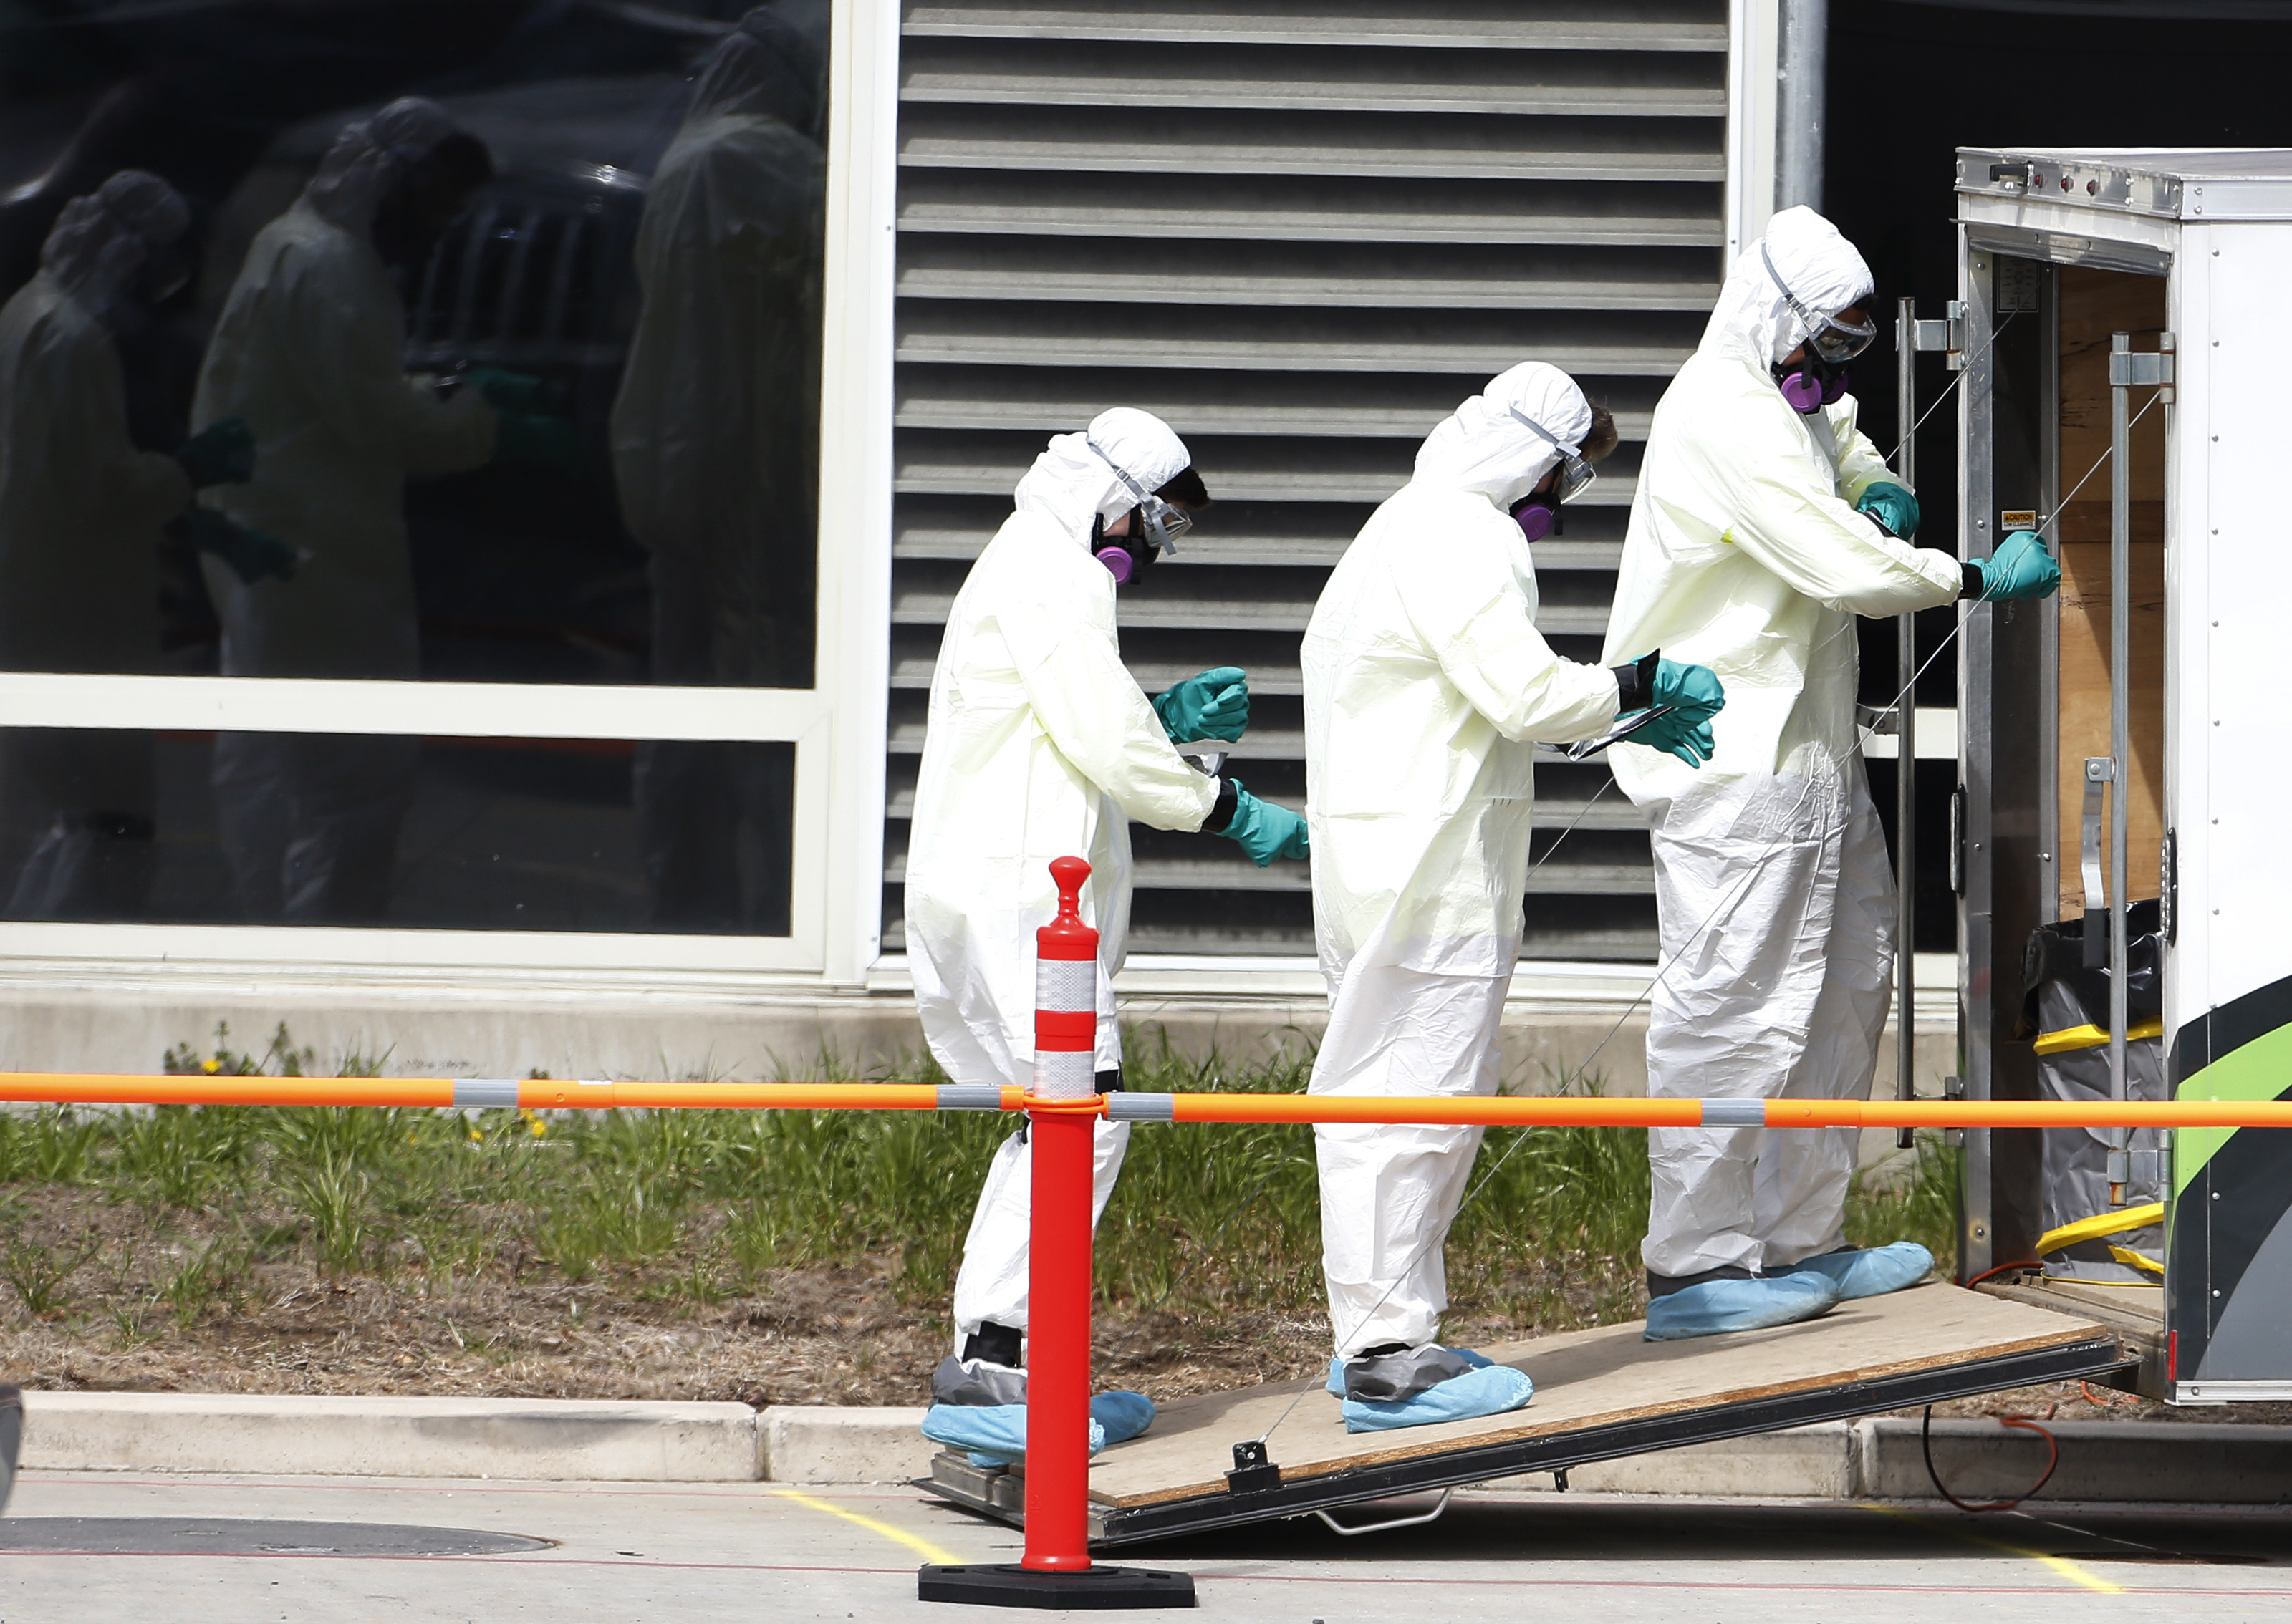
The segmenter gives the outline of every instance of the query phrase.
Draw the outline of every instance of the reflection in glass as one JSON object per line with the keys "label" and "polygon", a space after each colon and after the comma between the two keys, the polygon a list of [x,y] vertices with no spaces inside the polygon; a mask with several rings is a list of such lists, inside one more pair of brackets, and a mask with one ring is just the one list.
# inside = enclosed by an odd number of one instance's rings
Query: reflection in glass
{"label": "reflection in glass", "polygon": [[[666,684],[811,686],[817,489],[825,66],[824,10],[800,21],[771,8],[750,13],[706,60],[682,127],[654,174],[636,236],[636,266],[644,301],[611,423],[614,466],[625,523],[650,556],[653,679]],[[712,905],[706,884],[745,846],[785,844],[789,788],[752,746],[663,741],[643,746],[638,764],[637,801],[659,922],[667,925]],[[761,898],[758,906],[785,909],[785,898]]]}
{"label": "reflection in glass", "polygon": [[187,524],[158,513],[132,567],[110,573],[100,630],[0,651],[0,658],[58,669],[801,686],[811,680],[827,0],[650,0],[641,6],[545,0],[330,0],[298,7],[61,5],[10,25],[0,92],[0,298],[26,286],[60,211],[124,169],[150,170],[189,204],[182,262],[199,269],[184,293],[105,319],[133,445],[162,454],[232,411],[254,424],[254,481],[207,492]]}
{"label": "reflection in glass", "polygon": [[[190,220],[180,195],[156,176],[128,170],[64,209],[43,245],[39,271],[0,310],[0,668],[36,671],[148,671],[157,656],[161,528],[190,503],[195,478],[183,458],[137,448],[131,428],[117,332],[139,325],[182,277],[175,249]],[[148,741],[104,733],[54,736],[12,729],[0,736],[0,856],[13,876],[8,906],[18,917],[67,917],[82,909],[129,912],[141,907],[149,885],[153,792]]]}
{"label": "reflection in glass", "polygon": [[[324,871],[335,852],[322,837],[290,852],[262,918],[307,923],[432,929],[788,935],[789,845],[687,846],[687,904],[674,921],[658,920],[635,811],[640,744],[628,741],[441,738],[271,735],[298,765],[296,782],[357,814],[372,815],[376,780],[395,773],[402,787],[390,803],[394,837],[388,869],[359,888],[335,885],[324,892],[335,912],[322,918],[300,899],[310,874]],[[154,816],[139,845],[142,887],[133,897],[86,887],[61,905],[37,906],[21,856],[0,880],[7,918],[234,924],[250,920],[232,825],[222,820],[220,792],[232,779],[225,746],[246,735],[85,733],[17,729],[11,744],[54,761],[66,793],[89,805],[102,800],[99,784],[76,782],[70,775],[104,771],[99,742],[131,748],[153,785]],[[793,744],[726,745],[741,753],[741,770],[792,787]],[[241,816],[284,818],[283,803],[253,800]],[[349,818],[319,815],[308,825],[324,833],[346,827]],[[83,856],[117,857],[117,848],[90,842]],[[717,867],[703,868],[702,853],[714,850]]]}

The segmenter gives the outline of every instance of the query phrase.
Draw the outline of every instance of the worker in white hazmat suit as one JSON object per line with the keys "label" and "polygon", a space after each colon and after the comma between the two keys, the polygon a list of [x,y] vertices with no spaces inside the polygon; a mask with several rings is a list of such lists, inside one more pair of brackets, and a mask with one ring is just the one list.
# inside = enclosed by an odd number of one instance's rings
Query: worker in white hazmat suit
{"label": "worker in white hazmat suit", "polygon": [[[447,398],[429,382],[405,374],[405,290],[472,193],[493,174],[489,153],[430,100],[405,97],[345,128],[296,202],[255,236],[223,309],[198,382],[196,417],[243,416],[263,449],[254,478],[214,503],[237,521],[282,538],[302,559],[293,580],[249,580],[208,559],[206,579],[222,623],[222,663],[225,675],[408,679],[419,676],[419,630],[402,495],[408,477],[473,468],[493,458],[562,463],[570,430],[562,420],[502,408],[496,400],[531,394],[533,381],[495,373]],[[410,737],[225,733],[217,738],[213,775],[221,837],[239,911],[246,917],[307,922],[375,922],[386,915],[399,825],[411,793],[417,745]]]}
{"label": "worker in white hazmat suit", "polygon": [[[1303,818],[1182,759],[1175,744],[1239,738],[1247,722],[1246,674],[1218,667],[1150,700],[1121,662],[1116,627],[1116,584],[1148,568],[1209,496],[1179,437],[1151,414],[1119,406],[1099,414],[1085,432],[1056,436],[1017,486],[1015,511],[975,562],[952,607],[932,683],[907,859],[906,935],[920,1017],[932,1053],[957,1085],[1029,1086],[1033,1073],[1037,930],[1056,911],[1050,861],[1071,854],[1090,863],[1081,915],[1100,932],[1095,1065],[1102,1090],[1120,1087],[1121,1049],[1112,983],[1123,962],[1132,890],[1128,821],[1233,838],[1258,864],[1306,855]],[[925,1435],[992,1459],[1014,1459],[1022,1448],[1031,1164],[1023,1129],[997,1150],[971,1225],[955,1292],[956,1351],[936,1371]],[[1129,1128],[1101,1121],[1097,1129],[1094,1223],[1111,1194]],[[1106,1436],[1128,1436],[1152,1417],[1145,1400],[1102,1395],[1098,1423]]]}
{"label": "worker in white hazmat suit", "polygon": [[[1437,427],[1417,454],[1413,479],[1376,511],[1330,577],[1303,639],[1303,671],[1316,929],[1331,1011],[1310,1084],[1314,1094],[1460,1096],[1492,1094],[1499,1085],[1497,1026],[1518,951],[1530,850],[1534,744],[1597,737],[1626,713],[1667,705],[1641,733],[1693,762],[1709,752],[1708,719],[1724,701],[1710,673],[1642,649],[1618,671],[1559,658],[1535,628],[1538,597],[1530,547],[1618,439],[1612,422],[1559,369],[1529,361],[1501,374]],[[1442,1248],[1481,1138],[1473,1128],[1328,1124],[1317,1128],[1325,1274],[1336,1349],[1328,1382],[1352,1431],[1496,1414],[1529,1401],[1529,1378],[1436,1340],[1446,1297]]]}
{"label": "worker in white hazmat suit", "polygon": [[[44,246],[41,269],[0,312],[0,668],[22,671],[138,673],[157,669],[162,527],[182,518],[198,486],[246,479],[253,464],[253,441],[243,421],[223,419],[171,453],[139,449],[133,439],[117,331],[120,322],[166,299],[189,269],[180,245],[190,218],[182,198],[161,178],[125,170],[63,208]],[[0,745],[0,799],[5,801],[13,875],[6,912],[14,919],[141,918],[152,875],[154,785],[150,736],[131,730],[16,729]],[[292,568],[277,543],[217,523],[189,537],[257,568]]]}
{"label": "worker in white hazmat suit", "polygon": [[[1891,616],[1970,597],[2041,597],[2059,575],[2038,538],[2022,532],[1978,564],[1910,545],[1918,508],[1858,428],[1844,368],[1875,330],[1860,309],[1873,281],[1859,253],[1820,214],[1796,207],[1779,213],[1731,270],[1702,341],[1656,409],[1624,551],[1605,657],[1622,659],[1655,646],[1715,670],[1729,695],[1709,766],[1691,775],[1657,752],[1626,744],[1610,752],[1618,782],[1650,816],[1663,958],[1651,998],[1647,1051],[1651,1096],[1868,1097],[1890,997],[1893,892],[1884,837],[1868,794],[1856,732],[1857,615]],[[1651,1205],[1643,1253],[1651,1298],[1647,1335],[1657,1339],[1789,1323],[1821,1314],[1843,1298],[1899,1290],[1927,1276],[1931,1255],[1909,1242],[1864,1251],[1845,1247],[1842,1217],[1857,1143],[1853,1130],[1768,1132],[1748,1129],[1650,1130]]]}
{"label": "worker in white hazmat suit", "polygon": [[[668,684],[809,687],[813,676],[827,15],[825,0],[780,0],[747,14],[702,67],[686,118],[649,184],[634,254],[644,300],[612,417],[612,454],[625,524],[650,556],[653,680]],[[784,747],[717,741],[656,741],[639,744],[634,795],[655,924],[706,929],[725,916],[731,876],[771,876],[730,909],[742,928],[786,930],[793,758]]]}

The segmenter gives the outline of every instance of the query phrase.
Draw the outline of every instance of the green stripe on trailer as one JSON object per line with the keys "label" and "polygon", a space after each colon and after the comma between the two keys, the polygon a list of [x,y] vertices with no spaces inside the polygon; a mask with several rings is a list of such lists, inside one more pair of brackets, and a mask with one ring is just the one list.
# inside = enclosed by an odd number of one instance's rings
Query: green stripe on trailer
{"label": "green stripe on trailer", "polygon": [[[2175,1096],[2181,1100],[2251,1101],[2274,1099],[2292,1088],[2292,1025],[2266,1033],[2207,1065],[2179,1084]],[[2183,1128],[2175,1132],[2173,1164],[2175,1196],[2179,1195],[2231,1135],[2241,1130]]]}

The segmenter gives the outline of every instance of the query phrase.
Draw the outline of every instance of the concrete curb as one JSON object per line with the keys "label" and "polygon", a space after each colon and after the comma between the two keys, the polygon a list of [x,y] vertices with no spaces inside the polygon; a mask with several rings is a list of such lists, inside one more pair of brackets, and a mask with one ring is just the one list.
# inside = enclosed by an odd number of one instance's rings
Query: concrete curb
{"label": "concrete curb", "polygon": [[[738,1403],[54,1392],[27,1392],[23,1463],[28,1468],[601,1481],[775,1482],[817,1485],[904,1482],[927,1474],[935,1446],[920,1437],[921,1407],[774,1406],[759,1412]],[[1572,1491],[1771,1499],[1935,1499],[1914,1419],[1874,1418],[1804,1427],[1573,1467]],[[2045,1424],[2060,1444],[2060,1465],[2038,1499],[2067,1501],[2135,1500],[2253,1505],[2292,1504],[2292,1427],[2166,1422],[2062,1421]],[[2045,1468],[2047,1447],[2036,1435],[1985,1419],[1941,1419],[1933,1426],[1934,1465],[1951,1491],[1965,1499],[1999,1499],[2024,1493]],[[1488,1486],[1550,1492],[1549,1474],[1496,1480]]]}
{"label": "concrete curb", "polygon": [[763,1476],[763,1427],[756,1411],[742,1403],[70,1392],[26,1392],[22,1466],[35,1468],[622,1481],[746,1482]]}

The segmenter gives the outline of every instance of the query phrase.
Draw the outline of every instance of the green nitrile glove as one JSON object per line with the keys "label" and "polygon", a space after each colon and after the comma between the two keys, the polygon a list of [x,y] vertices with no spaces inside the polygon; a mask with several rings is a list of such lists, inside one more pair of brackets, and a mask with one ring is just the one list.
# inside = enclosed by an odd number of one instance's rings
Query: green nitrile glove
{"label": "green nitrile glove", "polygon": [[1914,535],[1920,521],[1920,510],[1915,495],[1909,489],[1893,482],[1878,481],[1870,486],[1855,502],[1856,511],[1872,516],[1893,535],[1906,539]]}
{"label": "green nitrile glove", "polygon": [[2022,530],[2013,532],[1988,560],[1974,560],[1984,583],[1979,597],[1983,601],[2031,599],[2050,597],[2059,589],[2062,569],[2039,535],[2033,531]]}
{"label": "green nitrile glove", "polygon": [[1723,683],[1709,668],[1660,659],[1651,687],[1651,701],[1654,705],[1672,707],[1675,714],[1683,714],[1691,721],[1707,720],[1725,706]]}
{"label": "green nitrile glove", "polygon": [[569,472],[584,471],[580,439],[572,423],[564,418],[511,411],[497,411],[497,431],[493,460],[497,462],[530,465]]}
{"label": "green nitrile glove", "polygon": [[1677,711],[1656,716],[1629,736],[1628,742],[1669,752],[1691,767],[1698,768],[1712,756],[1715,745],[1708,720],[1694,721]]}
{"label": "green nitrile glove", "polygon": [[244,583],[252,585],[269,575],[287,583],[293,579],[300,556],[295,549],[276,536],[238,523],[216,510],[195,506],[178,516],[170,527],[178,537],[199,551],[214,554],[226,563]]}
{"label": "green nitrile glove", "polygon": [[1248,720],[1248,696],[1246,671],[1232,667],[1213,668],[1179,683],[1150,701],[1173,744],[1210,738],[1233,742],[1241,739]]}
{"label": "green nitrile glove", "polygon": [[1239,843],[1257,866],[1265,867],[1279,856],[1302,861],[1309,856],[1309,833],[1304,817],[1281,806],[1262,800],[1247,791],[1238,779],[1226,778],[1235,793],[1234,810],[1223,827],[1215,832]]}
{"label": "green nitrile glove", "polygon": [[461,387],[480,390],[492,406],[503,412],[550,414],[560,411],[563,391],[556,383],[543,378],[489,366],[470,366],[458,375]]}
{"label": "green nitrile glove", "polygon": [[1671,661],[1655,655],[1653,674],[1646,679],[1650,709],[1662,708],[1666,713],[1650,718],[1628,736],[1631,743],[1667,751],[1691,766],[1698,768],[1713,755],[1715,742],[1708,720],[1725,706],[1723,687],[1715,673],[1706,667]]}
{"label": "green nitrile glove", "polygon": [[250,427],[243,417],[234,414],[223,416],[185,441],[174,454],[196,490],[217,485],[244,483],[251,478],[255,461],[255,441]]}

